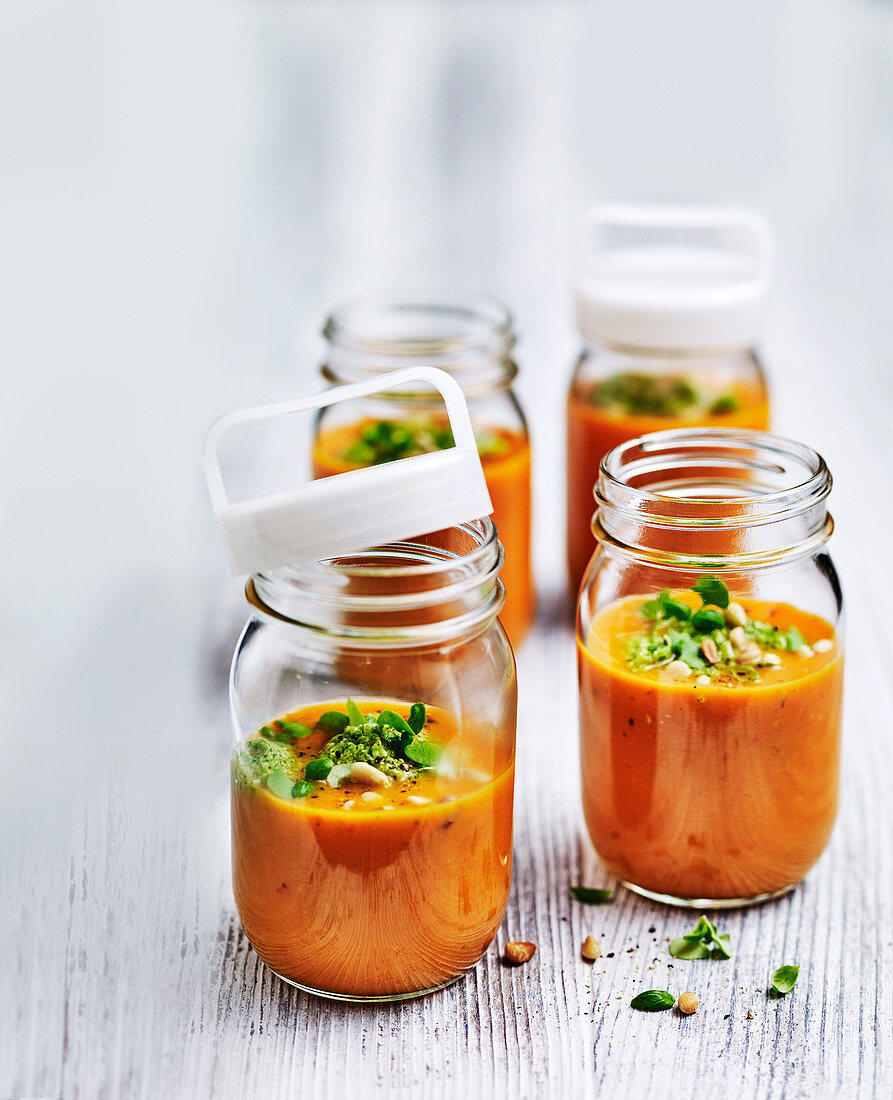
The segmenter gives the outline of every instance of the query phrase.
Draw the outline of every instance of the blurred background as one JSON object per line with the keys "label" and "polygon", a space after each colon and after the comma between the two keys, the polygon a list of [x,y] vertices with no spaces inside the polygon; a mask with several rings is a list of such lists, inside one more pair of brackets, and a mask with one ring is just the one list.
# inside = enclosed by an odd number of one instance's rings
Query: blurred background
{"label": "blurred background", "polygon": [[[177,737],[186,762],[198,760],[186,734],[225,722],[196,689],[211,658],[232,646],[240,582],[229,580],[200,475],[200,447],[209,421],[229,408],[316,390],[323,315],[347,295],[396,286],[453,287],[492,292],[511,305],[520,335],[520,396],[530,415],[536,459],[536,568],[545,596],[561,588],[563,403],[576,346],[569,276],[576,216],[593,199],[704,199],[754,205],[769,216],[780,242],[776,304],[766,349],[778,430],[813,443],[835,471],[856,438],[873,440],[864,460],[888,475],[893,457],[891,361],[893,258],[893,3],[876,0],[244,0],[27,0],[0,12],[0,347],[4,384],[0,429],[3,528],[2,681],[7,765],[1,779],[8,849],[30,832],[27,868],[53,858],[52,830],[81,815],[108,844],[109,881],[114,882],[114,832],[128,829],[126,809],[111,823],[103,814],[106,769],[90,762],[86,784],[98,802],[78,810],[70,771],[35,763],[19,732],[40,724],[68,769],[76,768],[78,745],[113,746],[117,737],[138,738],[144,754],[132,781],[164,802],[163,755]],[[840,526],[835,553],[845,572],[859,564],[859,532],[878,505],[877,482],[850,477],[831,498]],[[217,775],[220,820],[210,824],[183,805],[171,829],[226,830]],[[38,806],[22,794],[24,775],[46,795]],[[52,907],[55,895],[44,890],[32,901]]]}

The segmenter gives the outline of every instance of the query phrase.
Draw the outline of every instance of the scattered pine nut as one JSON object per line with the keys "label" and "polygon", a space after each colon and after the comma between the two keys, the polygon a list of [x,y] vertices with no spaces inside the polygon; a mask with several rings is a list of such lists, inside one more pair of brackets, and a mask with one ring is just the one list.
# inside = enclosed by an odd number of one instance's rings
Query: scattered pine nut
{"label": "scattered pine nut", "polygon": [[811,658],[814,654],[813,648],[808,645],[802,645],[795,651],[798,655],[804,658]]}
{"label": "scattered pine nut", "polygon": [[689,1015],[694,1013],[699,1006],[698,998],[691,992],[685,992],[678,997],[677,1005],[678,1009],[684,1014]]}
{"label": "scattered pine nut", "polygon": [[392,784],[389,776],[373,766],[365,762],[355,762],[351,765],[350,780],[363,783],[368,786],[379,787],[386,787]]}
{"label": "scattered pine nut", "polygon": [[504,951],[504,958],[507,963],[514,966],[518,966],[527,962],[532,958],[536,951],[536,944],[524,941],[513,941],[506,944]]}
{"label": "scattered pine nut", "polygon": [[581,954],[583,958],[590,961],[594,961],[601,957],[602,953],[599,943],[591,936],[587,936],[582,945],[581,950]]}
{"label": "scattered pine nut", "polygon": [[345,802],[343,806],[343,810],[349,810],[355,805],[355,801],[351,799]]}
{"label": "scattered pine nut", "polygon": [[697,678],[696,683],[700,686],[706,686],[710,684],[710,677],[706,675],[702,675]]}
{"label": "scattered pine nut", "polygon": [[828,639],[822,639],[817,641],[813,644],[812,648],[815,653],[825,653],[830,651],[833,647],[833,642]]}
{"label": "scattered pine nut", "polygon": [[747,622],[747,616],[741,604],[732,601],[725,612],[725,619],[734,626],[743,628]]}
{"label": "scattered pine nut", "polygon": [[413,795],[407,797],[406,801],[415,805],[422,805],[429,804],[432,800],[426,797]]}
{"label": "scattered pine nut", "polygon": [[668,674],[677,679],[685,679],[689,677],[691,673],[691,668],[683,661],[679,660],[675,660],[666,665]]}
{"label": "scattered pine nut", "polygon": [[708,663],[712,665],[716,664],[719,660],[719,653],[715,641],[709,637],[705,637],[701,643],[700,649],[703,656]]}
{"label": "scattered pine nut", "polygon": [[742,626],[737,626],[729,632],[729,639],[734,647],[739,650],[743,649],[751,642]]}
{"label": "scattered pine nut", "polygon": [[763,655],[760,664],[766,667],[777,667],[781,665],[781,658],[775,654],[770,653]]}
{"label": "scattered pine nut", "polygon": [[361,799],[367,802],[374,802],[381,801],[381,795],[373,791],[366,791],[361,794]]}

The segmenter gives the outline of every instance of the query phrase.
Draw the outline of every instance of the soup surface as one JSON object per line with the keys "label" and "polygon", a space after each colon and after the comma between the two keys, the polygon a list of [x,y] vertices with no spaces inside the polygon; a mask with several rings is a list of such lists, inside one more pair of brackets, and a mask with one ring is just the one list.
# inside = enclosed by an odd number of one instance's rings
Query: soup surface
{"label": "soup surface", "polygon": [[[843,657],[833,629],[826,620],[788,605],[746,599],[725,609],[699,605],[692,593],[666,593],[657,599],[630,596],[597,612],[587,638],[578,644],[583,805],[588,831],[601,859],[618,878],[658,894],[684,899],[745,899],[779,891],[799,881],[819,857],[829,838],[837,808]],[[699,613],[704,632],[691,626]]]}
{"label": "soup surface", "polygon": [[495,738],[484,730],[461,730],[447,711],[375,699],[344,707],[327,703],[305,707],[267,725],[235,753],[232,769],[233,884],[243,929],[260,957],[279,975],[308,988],[347,997],[390,997],[437,988],[475,964],[493,939],[507,904],[511,872],[513,762],[494,755]]}
{"label": "soup surface", "polygon": [[[530,546],[531,504],[531,456],[529,440],[525,433],[495,427],[475,430],[483,469],[494,510],[492,516],[505,551],[505,563],[500,575],[506,590],[506,600],[499,618],[514,646],[520,644],[532,621],[535,608]],[[318,478],[453,445],[447,421],[389,421],[366,419],[355,423],[334,427],[319,434],[313,450],[313,473]]]}

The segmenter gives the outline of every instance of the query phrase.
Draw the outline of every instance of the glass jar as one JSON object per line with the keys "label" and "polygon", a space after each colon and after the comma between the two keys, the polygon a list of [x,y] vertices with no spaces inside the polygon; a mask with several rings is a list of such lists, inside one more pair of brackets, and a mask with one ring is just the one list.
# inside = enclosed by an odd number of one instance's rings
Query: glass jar
{"label": "glass jar", "polygon": [[[517,690],[513,654],[497,618],[505,594],[498,577],[503,555],[491,520],[482,519],[409,541],[253,576],[245,589],[253,611],[237,646],[231,673],[231,707],[236,743],[233,759],[232,824],[234,894],[242,927],[261,959],[283,979],[309,992],[342,1000],[397,1000],[424,994],[452,982],[477,963],[498,930],[507,902],[511,877],[513,780]],[[361,766],[342,763],[336,790],[331,790],[335,769],[314,785],[307,761],[332,753],[333,714],[347,722],[354,704],[372,721],[409,722],[438,748],[439,760],[422,760],[415,780],[401,771],[388,781],[385,764]],[[284,739],[298,762],[283,778],[269,771]],[[411,704],[425,704],[420,723]]]}
{"label": "glass jar", "polygon": [[651,432],[697,425],[765,430],[769,425],[769,404],[765,376],[753,347],[762,336],[769,294],[772,245],[767,225],[753,212],[694,206],[675,207],[627,205],[598,207],[589,213],[587,225],[592,247],[584,257],[576,291],[577,323],[585,342],[570,383],[567,406],[567,558],[569,587],[574,597],[595,546],[590,529],[593,508],[592,491],[602,456],[622,442]]}
{"label": "glass jar", "polygon": [[577,611],[577,630],[583,807],[590,837],[604,865],[631,889],[659,901],[702,907],[730,907],[761,901],[791,889],[819,858],[830,836],[837,807],[843,665],[842,595],[837,575],[824,545],[834,527],[825,505],[832,479],[823,459],[808,447],[767,433],[691,428],[652,434],[614,448],[601,463],[593,528],[598,547],[583,580]]}
{"label": "glass jar", "polygon": [[571,381],[567,405],[567,551],[569,586],[575,596],[595,545],[591,530],[594,484],[602,457],[619,444],[641,435],[675,427],[694,425],[764,430],[769,426],[769,404],[765,377],[756,353],[750,348],[722,355],[691,350],[675,353],[644,349],[625,349],[587,346],[580,355]]}
{"label": "glass jar", "polygon": [[[333,311],[322,331],[330,347],[321,371],[328,383],[358,382],[403,367],[418,364],[439,367],[458,380],[466,397],[493,506],[493,518],[505,551],[504,583],[507,597],[500,617],[513,644],[518,646],[532,622],[535,606],[531,559],[531,453],[527,424],[511,385],[519,369],[511,356],[515,340],[511,315],[502,305],[489,299],[439,296],[435,299],[388,295],[361,299]],[[451,445],[443,406],[435,394],[406,390],[386,393],[345,409],[334,406],[321,410],[317,422],[313,458],[314,476],[321,477]]]}

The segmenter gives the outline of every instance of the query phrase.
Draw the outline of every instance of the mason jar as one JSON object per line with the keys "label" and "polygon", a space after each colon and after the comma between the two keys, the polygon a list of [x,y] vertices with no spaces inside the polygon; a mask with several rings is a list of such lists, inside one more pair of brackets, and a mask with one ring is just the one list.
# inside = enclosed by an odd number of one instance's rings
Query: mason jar
{"label": "mason jar", "polygon": [[[511,879],[513,786],[517,688],[512,650],[497,619],[505,595],[498,576],[503,556],[492,521],[483,518],[419,538],[251,576],[245,591],[252,610],[234,655],[230,695],[235,744],[232,765],[233,890],[242,927],[259,957],[281,978],[309,992],[342,1000],[383,1001],[415,997],[453,982],[477,963],[496,934],[506,907]],[[359,765],[344,753],[344,736],[361,728],[369,753]]]}
{"label": "mason jar", "polygon": [[[512,354],[515,341],[512,317],[504,306],[490,298],[441,295],[432,298],[395,295],[362,298],[336,309],[326,320],[323,333],[329,348],[321,373],[329,383],[355,382],[382,375],[397,368],[419,364],[441,368],[456,378],[465,394],[493,507],[493,518],[506,553],[502,579],[507,593],[501,619],[514,646],[520,643],[532,622],[535,606],[531,559],[531,451],[527,423],[511,384],[519,371]],[[449,446],[450,436],[443,406],[431,392],[407,389],[352,403],[349,409],[334,406],[321,410],[317,421],[313,457],[314,476],[321,477]]]}
{"label": "mason jar", "polygon": [[753,212],[695,206],[626,205],[597,207],[588,214],[585,250],[576,286],[577,325],[584,342],[570,382],[567,403],[567,487],[566,536],[568,583],[574,598],[595,545],[590,528],[593,506],[592,491],[602,456],[625,441],[651,432],[698,425],[763,430],[769,428],[769,400],[765,376],[756,347],[764,331],[770,287],[772,243],[766,222]]}
{"label": "mason jar", "polygon": [[589,835],[604,866],[628,887],[654,900],[700,907],[732,907],[763,901],[793,888],[817,861],[828,842],[837,810],[843,673],[842,589],[825,545],[834,527],[826,506],[832,478],[822,458],[808,446],[766,433],[699,428],[653,433],[614,448],[601,463],[593,525],[597,549],[584,577],[577,608],[577,634],[583,810]]}

